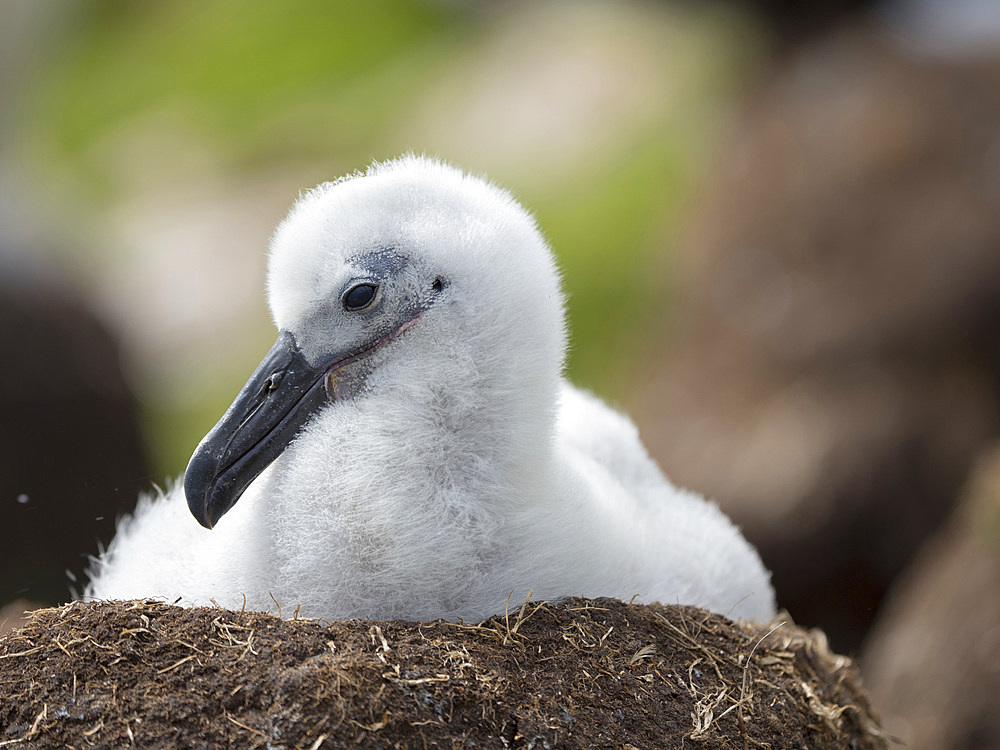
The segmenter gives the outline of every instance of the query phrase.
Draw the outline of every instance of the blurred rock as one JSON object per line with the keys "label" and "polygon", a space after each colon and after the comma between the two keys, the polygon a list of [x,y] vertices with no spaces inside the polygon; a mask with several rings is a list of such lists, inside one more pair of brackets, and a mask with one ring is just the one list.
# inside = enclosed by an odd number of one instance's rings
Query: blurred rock
{"label": "blurred rock", "polygon": [[801,0],[737,0],[737,4],[746,6],[752,9],[762,18],[780,49],[808,42],[812,37],[826,33],[832,27],[876,4],[876,0],[814,0],[810,2],[801,2]]}
{"label": "blurred rock", "polygon": [[30,621],[30,612],[43,606],[42,604],[23,599],[17,599],[7,604],[0,607],[0,635],[21,627],[25,625]]}
{"label": "blurred rock", "polygon": [[912,750],[958,750],[1000,747],[1000,447],[995,447],[982,458],[964,500],[945,529],[935,536],[893,589],[868,642],[862,666],[866,684],[883,715],[888,732],[900,737]]}
{"label": "blurred rock", "polygon": [[779,600],[800,622],[824,627],[838,651],[857,649],[890,583],[948,512],[973,456],[1000,428],[1000,60],[911,57],[874,27],[844,29],[785,58],[748,98],[677,267],[678,313],[658,338],[671,341],[670,352],[636,395],[641,430],[651,451],[676,481],[715,497],[758,547],[773,572]]}
{"label": "blurred rock", "polygon": [[79,299],[58,282],[41,280],[41,276],[14,273],[6,261],[0,274],[6,274],[0,286],[0,346],[4,359],[3,381],[0,385],[0,604],[21,597],[49,604],[69,599],[73,577],[81,581],[88,556],[110,541],[117,516],[133,508],[139,489],[149,485],[134,399],[121,376],[116,341]]}

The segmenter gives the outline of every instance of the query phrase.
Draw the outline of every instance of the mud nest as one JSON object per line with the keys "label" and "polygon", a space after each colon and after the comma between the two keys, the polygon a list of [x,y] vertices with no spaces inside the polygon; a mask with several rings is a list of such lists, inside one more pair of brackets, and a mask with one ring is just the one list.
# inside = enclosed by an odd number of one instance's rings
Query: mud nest
{"label": "mud nest", "polygon": [[806,632],[792,625],[744,627],[696,608],[623,604],[617,601],[573,599],[559,604],[530,603],[477,625],[364,621],[326,622],[209,608],[186,609],[155,601],[79,603],[33,612],[29,624],[0,638],[0,747],[63,748],[141,747],[146,748],[443,748],[882,748],[886,746],[851,660],[830,653],[822,634]]}

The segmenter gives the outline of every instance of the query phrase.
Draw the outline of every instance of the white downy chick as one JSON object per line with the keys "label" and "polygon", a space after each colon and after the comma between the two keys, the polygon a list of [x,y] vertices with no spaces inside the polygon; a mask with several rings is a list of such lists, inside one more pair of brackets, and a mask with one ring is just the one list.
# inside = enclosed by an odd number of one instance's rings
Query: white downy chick
{"label": "white downy chick", "polygon": [[775,609],[770,579],[757,554],[714,504],[671,485],[648,456],[631,421],[562,379],[566,338],[562,293],[553,257],[529,214],[500,188],[433,160],[410,155],[305,193],[278,228],[271,244],[267,292],[279,339],[222,419],[197,448],[181,485],[142,503],[95,565],[87,595],[99,598],[161,597],[186,603],[269,609],[274,600],[309,617],[479,621],[528,596],[550,600],[577,595],[697,605],[734,618],[767,619]]}

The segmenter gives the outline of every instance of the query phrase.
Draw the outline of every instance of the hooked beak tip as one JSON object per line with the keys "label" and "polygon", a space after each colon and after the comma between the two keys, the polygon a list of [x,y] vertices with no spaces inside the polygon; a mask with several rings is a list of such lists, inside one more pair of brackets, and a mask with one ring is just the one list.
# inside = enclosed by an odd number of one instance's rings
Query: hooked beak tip
{"label": "hooked beak tip", "polygon": [[207,460],[196,452],[186,470],[184,477],[184,490],[189,510],[201,526],[211,530],[218,520],[218,515],[212,509],[212,497],[216,489],[217,481],[217,475],[215,463]]}

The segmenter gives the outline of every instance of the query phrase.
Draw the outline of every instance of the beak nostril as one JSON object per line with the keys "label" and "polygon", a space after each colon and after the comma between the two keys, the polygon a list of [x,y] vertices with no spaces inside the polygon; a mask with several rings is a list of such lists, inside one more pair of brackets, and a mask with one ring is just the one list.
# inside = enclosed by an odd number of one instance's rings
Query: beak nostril
{"label": "beak nostril", "polygon": [[267,377],[263,383],[260,390],[257,395],[257,398],[265,397],[269,393],[277,390],[284,375],[284,371],[276,371]]}

